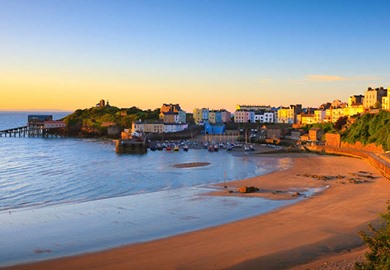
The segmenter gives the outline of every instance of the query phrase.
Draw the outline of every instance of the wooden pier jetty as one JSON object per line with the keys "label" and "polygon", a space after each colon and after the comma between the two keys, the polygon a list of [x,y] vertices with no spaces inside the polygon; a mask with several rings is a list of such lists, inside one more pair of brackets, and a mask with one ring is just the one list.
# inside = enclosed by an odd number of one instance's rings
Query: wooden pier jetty
{"label": "wooden pier jetty", "polygon": [[23,127],[19,127],[5,130],[0,131],[0,137],[3,137],[3,134],[6,138],[7,136],[12,137],[26,137],[26,134],[28,137],[28,126],[21,126]]}
{"label": "wooden pier jetty", "polygon": [[53,121],[51,115],[28,115],[28,125],[4,130],[0,130],[0,137],[56,137],[60,136],[61,138],[64,134],[65,124],[63,121]]}
{"label": "wooden pier jetty", "polygon": [[58,128],[57,129],[51,128],[50,129],[46,128],[45,129],[43,125],[41,126],[25,126],[3,130],[0,131],[0,137],[62,137],[64,132],[62,132],[62,129]]}

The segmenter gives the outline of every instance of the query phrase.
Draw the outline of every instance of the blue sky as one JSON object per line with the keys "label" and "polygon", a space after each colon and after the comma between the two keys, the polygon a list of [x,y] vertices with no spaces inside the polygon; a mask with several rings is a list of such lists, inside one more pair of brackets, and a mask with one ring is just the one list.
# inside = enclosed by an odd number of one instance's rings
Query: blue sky
{"label": "blue sky", "polygon": [[301,103],[305,106],[317,106],[324,102],[336,99],[346,100],[351,94],[361,94],[369,86],[390,86],[389,22],[387,15],[390,5],[385,1],[191,1],[129,1],[55,1],[42,1],[0,0],[0,92],[9,102],[0,103],[0,108],[45,108],[74,109],[91,106],[102,98],[110,100],[112,104],[121,107],[137,105],[142,108],[154,108],[168,102],[179,103],[187,110],[197,107],[224,108],[233,110],[236,104],[269,104],[275,106]]}

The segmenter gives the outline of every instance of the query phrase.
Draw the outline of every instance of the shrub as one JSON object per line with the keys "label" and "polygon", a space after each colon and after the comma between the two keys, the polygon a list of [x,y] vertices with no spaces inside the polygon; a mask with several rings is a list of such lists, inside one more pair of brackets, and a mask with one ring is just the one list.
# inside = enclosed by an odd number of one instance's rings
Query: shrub
{"label": "shrub", "polygon": [[381,215],[382,217],[380,226],[376,228],[370,224],[369,225],[370,233],[362,232],[361,231],[360,235],[369,248],[371,250],[365,254],[366,261],[360,263],[356,263],[355,268],[363,270],[374,269],[390,269],[390,206],[389,204],[387,213]]}

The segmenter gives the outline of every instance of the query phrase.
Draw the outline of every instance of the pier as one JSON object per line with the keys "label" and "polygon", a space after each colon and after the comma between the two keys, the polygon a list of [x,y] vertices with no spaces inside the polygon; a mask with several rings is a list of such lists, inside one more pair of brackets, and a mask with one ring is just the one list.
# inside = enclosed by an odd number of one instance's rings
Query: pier
{"label": "pier", "polygon": [[0,131],[0,137],[20,137],[24,137],[28,136],[28,126],[23,126],[21,127],[13,128],[5,130]]}
{"label": "pier", "polygon": [[62,137],[64,132],[63,132],[61,128],[44,128],[44,125],[40,126],[34,125],[36,126],[25,126],[3,130],[0,131],[0,137]]}
{"label": "pier", "polygon": [[58,137],[62,137],[64,133],[65,123],[62,121],[53,121],[51,115],[28,115],[28,124],[25,126],[18,127],[4,130],[0,130],[0,137]]}

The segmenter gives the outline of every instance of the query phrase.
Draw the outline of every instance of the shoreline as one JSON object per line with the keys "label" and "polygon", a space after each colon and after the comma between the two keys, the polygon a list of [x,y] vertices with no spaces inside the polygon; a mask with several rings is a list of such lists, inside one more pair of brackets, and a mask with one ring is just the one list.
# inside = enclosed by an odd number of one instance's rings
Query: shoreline
{"label": "shoreline", "polygon": [[[265,214],[226,224],[149,242],[129,245],[99,252],[44,261],[36,263],[7,267],[3,269],[79,269],[92,268],[97,269],[150,268],[170,269],[174,268],[197,269],[260,269],[282,269],[296,267],[336,255],[345,256],[362,247],[362,241],[358,235],[359,231],[367,228],[367,223],[376,219],[379,213],[384,211],[390,194],[390,184],[377,170],[363,160],[346,157],[320,156],[309,154],[288,154],[283,156],[294,160],[293,166],[288,169],[246,179],[225,183],[232,189],[242,186],[259,186],[265,190],[283,190],[305,188],[319,188],[329,184],[329,188],[300,202]],[[303,177],[302,174],[333,175],[341,175],[351,177],[360,171],[368,172],[374,177],[358,184],[347,182],[342,179],[315,180],[310,177]],[[240,194],[237,196],[253,196],[253,194]],[[273,157],[282,158],[277,153]]]}

